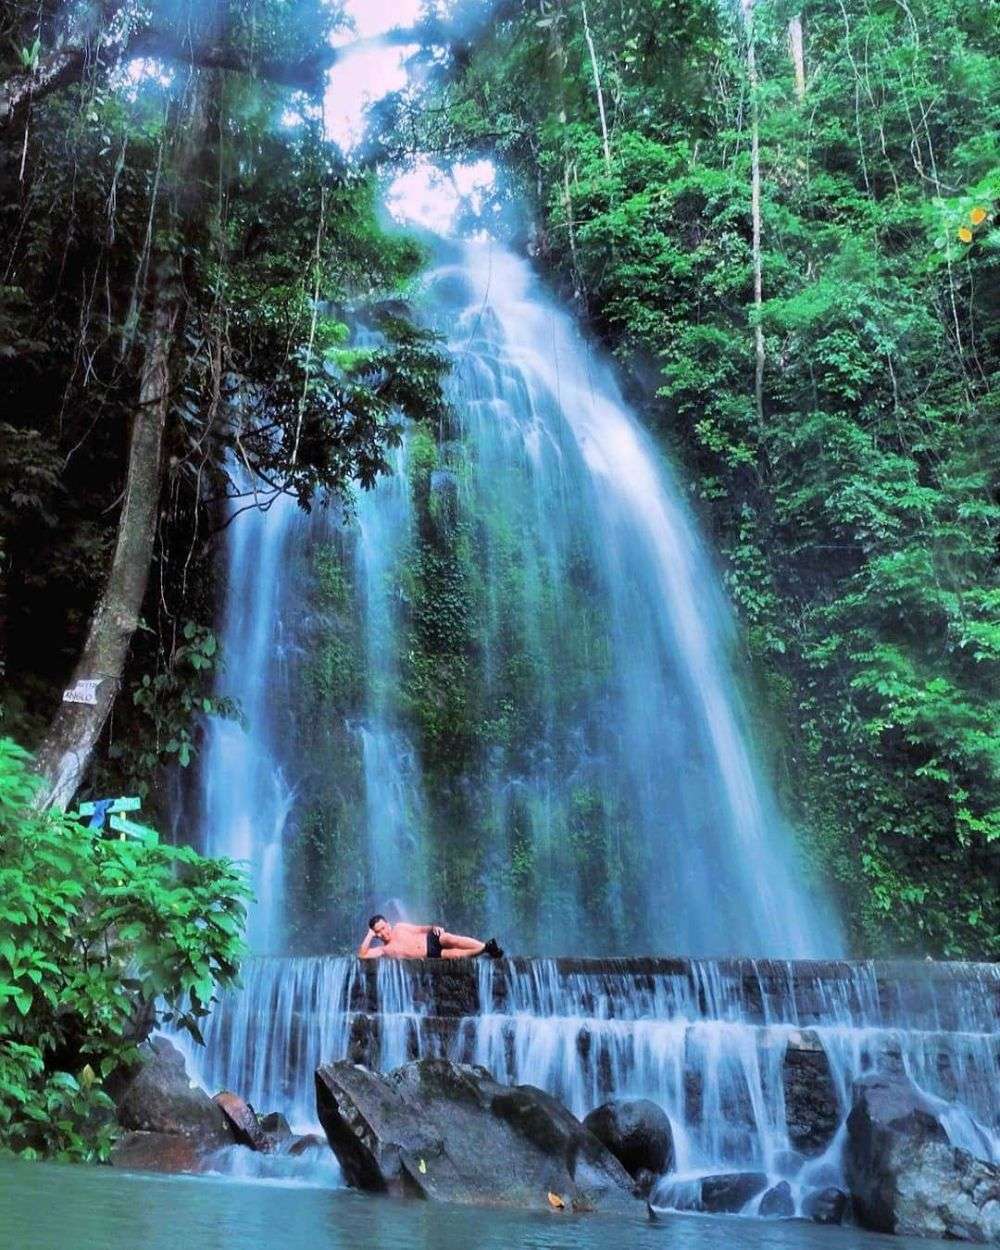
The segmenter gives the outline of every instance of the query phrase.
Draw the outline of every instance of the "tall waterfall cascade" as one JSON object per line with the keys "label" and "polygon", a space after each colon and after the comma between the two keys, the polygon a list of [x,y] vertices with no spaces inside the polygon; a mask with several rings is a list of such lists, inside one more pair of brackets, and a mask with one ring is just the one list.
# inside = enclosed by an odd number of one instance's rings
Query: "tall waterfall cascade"
{"label": "tall waterfall cascade", "polygon": [[793,843],[754,760],[751,729],[731,669],[736,636],[720,584],[668,466],[623,400],[613,374],[543,291],[527,263],[495,243],[443,244],[419,306],[448,339],[450,417],[444,428],[410,425],[388,476],[357,497],[354,517],[300,513],[289,502],[233,521],[228,550],[222,693],[240,701],[248,723],[213,726],[201,780],[205,848],[252,861],[258,890],[250,937],[256,952],[276,954],[344,946],[371,910],[435,919],[456,930],[490,931],[523,953],[614,955],[631,947],[653,953],[808,957],[839,954],[839,934],[820,887],[806,884]]}

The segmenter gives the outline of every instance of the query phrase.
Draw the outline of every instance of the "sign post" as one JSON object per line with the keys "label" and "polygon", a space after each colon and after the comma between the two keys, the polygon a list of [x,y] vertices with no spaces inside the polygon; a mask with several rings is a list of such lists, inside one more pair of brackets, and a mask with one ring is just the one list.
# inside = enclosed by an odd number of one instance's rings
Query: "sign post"
{"label": "sign post", "polygon": [[120,813],[138,811],[141,807],[141,798],[134,796],[122,796],[117,798],[103,799],[82,803],[78,810],[78,816],[90,816],[89,829],[102,830],[108,817],[110,816],[110,827],[124,836],[140,837],[145,841],[158,838],[155,831],[126,820]]}

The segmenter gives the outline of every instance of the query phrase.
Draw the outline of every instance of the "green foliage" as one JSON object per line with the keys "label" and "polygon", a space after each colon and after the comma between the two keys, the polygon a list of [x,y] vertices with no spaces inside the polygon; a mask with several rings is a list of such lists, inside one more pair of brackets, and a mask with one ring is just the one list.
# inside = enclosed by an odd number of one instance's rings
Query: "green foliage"
{"label": "green foliage", "polygon": [[247,888],[241,872],[228,861],[204,859],[188,848],[104,838],[69,814],[37,811],[32,802],[36,783],[29,770],[30,757],[7,738],[0,740],[0,1143],[9,1150],[67,1158],[105,1158],[113,1141],[113,1118],[103,1083],[114,1071],[134,1060],[136,1044],[158,1016],[186,1028],[196,1037],[216,988],[233,984],[238,972]]}
{"label": "green foliage", "polygon": [[204,715],[238,718],[239,710],[232,701],[209,693],[211,676],[217,668],[219,653],[218,643],[213,630],[188,620],[180,630],[180,638],[160,671],[142,674],[131,690],[131,702],[136,714],[129,718],[127,731],[113,734],[108,749],[108,758],[129,789],[144,798],[150,793],[150,780],[160,768],[174,762],[187,769],[197,755],[197,720]]}

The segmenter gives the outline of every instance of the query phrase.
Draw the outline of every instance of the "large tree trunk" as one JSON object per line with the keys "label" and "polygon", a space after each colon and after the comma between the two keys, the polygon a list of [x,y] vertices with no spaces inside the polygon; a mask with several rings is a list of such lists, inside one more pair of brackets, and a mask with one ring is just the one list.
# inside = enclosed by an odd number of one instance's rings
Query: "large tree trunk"
{"label": "large tree trunk", "polygon": [[171,392],[170,349],[179,311],[179,290],[169,274],[161,274],[162,283],[157,288],[142,372],[138,406],[133,420],[124,498],[119,519],[117,541],[108,581],[95,609],[84,648],[70,683],[100,679],[93,704],[62,702],[37,753],[37,767],[47,783],[40,796],[41,805],[66,808],[77,791],[115,700],[132,638],[137,628],[153,556],[160,493],[164,435]]}
{"label": "large tree trunk", "polygon": [[[164,439],[172,392],[171,349],[185,299],[180,263],[173,250],[159,250],[154,267],[155,279],[136,409],[133,419],[125,487],[115,550],[107,583],[97,603],[80,660],[70,682],[98,681],[94,703],[62,702],[38,750],[35,764],[45,783],[37,798],[40,806],[66,808],[79,787],[118,693],[131,641],[138,626],[154,552],[161,485]],[[205,182],[212,155],[209,120],[210,74],[194,72],[175,120],[175,142],[167,177],[172,217],[188,231],[198,233],[207,200]]]}

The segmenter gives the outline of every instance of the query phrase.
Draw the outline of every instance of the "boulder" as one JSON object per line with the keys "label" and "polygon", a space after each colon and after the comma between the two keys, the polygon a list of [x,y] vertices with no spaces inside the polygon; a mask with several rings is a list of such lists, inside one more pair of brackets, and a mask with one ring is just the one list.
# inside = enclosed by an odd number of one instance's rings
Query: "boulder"
{"label": "boulder", "polygon": [[142,1061],[132,1077],[126,1082],[118,1103],[118,1121],[123,1128],[138,1131],[196,1137],[207,1149],[231,1143],[232,1139],[225,1116],[204,1090],[189,1081],[183,1055],[164,1037],[155,1037],[142,1048]]}
{"label": "boulder", "polygon": [[674,1167],[674,1147],[670,1120],[660,1106],[648,1100],[614,1100],[605,1103],[589,1113],[582,1123],[618,1159],[633,1178],[638,1179],[640,1172],[648,1171],[660,1176]]}
{"label": "boulder", "polygon": [[831,1186],[812,1191],[805,1196],[802,1202],[802,1216],[820,1224],[837,1225],[842,1223],[846,1212],[848,1196],[838,1188]]}
{"label": "boulder", "polygon": [[749,1201],[767,1187],[768,1179],[765,1173],[751,1172],[740,1172],[703,1177],[701,1183],[701,1209],[708,1212],[719,1213],[739,1213]]}
{"label": "boulder", "polygon": [[670,1177],[661,1180],[651,1197],[650,1202],[653,1212],[660,1210],[674,1210],[737,1214],[755,1197],[767,1189],[768,1181],[766,1174],[758,1172],[738,1172],[677,1180]]}
{"label": "boulder", "polygon": [[329,1149],[327,1142],[316,1134],[309,1134],[294,1138],[287,1149],[288,1156],[298,1157],[311,1150],[321,1148],[325,1150]]}
{"label": "boulder", "polygon": [[292,1130],[286,1118],[279,1112],[271,1112],[260,1118],[260,1126],[264,1133],[274,1142],[284,1142],[292,1136]]}
{"label": "boulder", "polygon": [[1000,1168],[951,1145],[940,1114],[946,1105],[927,1097],[906,1076],[871,1073],[854,1083],[852,1110],[848,1118],[845,1167],[855,1219],[865,1227],[880,1232],[984,1242],[1000,1239]]}
{"label": "boulder", "polygon": [[761,1199],[757,1213],[762,1217],[779,1218],[786,1218],[794,1215],[794,1201],[788,1181],[782,1181],[766,1191]]}
{"label": "boulder", "polygon": [[223,1113],[228,1123],[233,1137],[236,1142],[258,1152],[269,1153],[273,1148],[273,1141],[264,1131],[252,1107],[238,1095],[230,1091],[220,1091],[213,1100]]}
{"label": "boulder", "polygon": [[197,1173],[207,1170],[210,1151],[206,1151],[196,1138],[182,1134],[139,1131],[131,1131],[122,1135],[112,1148],[110,1160],[112,1166],[128,1170],[173,1173]]}
{"label": "boulder", "polygon": [[823,1153],[833,1140],[840,1123],[841,1115],[827,1056],[813,1034],[796,1034],[787,1048],[782,1067],[782,1077],[785,1105],[786,1123],[790,1145],[804,1156],[813,1157]]}
{"label": "boulder", "polygon": [[497,1083],[485,1069],[440,1059],[421,1059],[384,1076],[345,1060],[320,1067],[316,1073],[317,1107],[320,1121],[349,1184],[362,1189],[467,1204],[496,1205],[545,1210],[562,1203],[566,1208],[634,1211],[631,1178],[608,1150],[558,1100],[530,1086],[506,1087]]}

